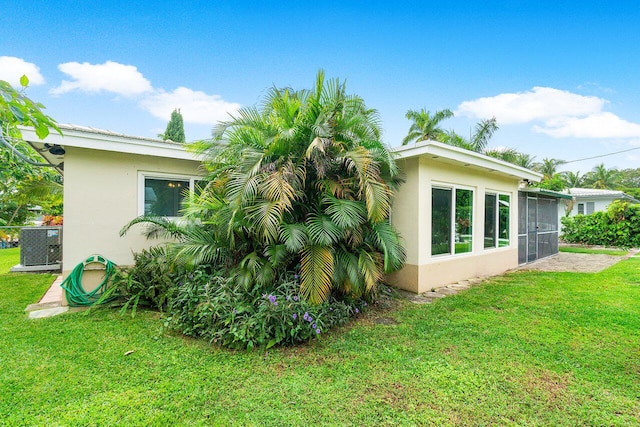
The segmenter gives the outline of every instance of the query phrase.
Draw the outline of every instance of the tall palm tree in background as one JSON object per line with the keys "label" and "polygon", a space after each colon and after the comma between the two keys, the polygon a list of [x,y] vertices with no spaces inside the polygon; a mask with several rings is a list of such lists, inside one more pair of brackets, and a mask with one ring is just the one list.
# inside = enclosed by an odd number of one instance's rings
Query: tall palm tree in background
{"label": "tall palm tree in background", "polygon": [[437,111],[431,116],[431,113],[423,108],[419,111],[411,110],[407,111],[406,118],[412,121],[408,134],[403,140],[402,145],[405,145],[411,142],[418,142],[428,140],[440,141],[445,132],[439,126],[440,122],[448,118],[453,117],[453,112],[448,109]]}
{"label": "tall palm tree in background", "polygon": [[494,133],[499,129],[496,118],[492,116],[492,118],[483,120],[477,123],[474,129],[471,133],[469,139],[465,138],[453,131],[449,131],[443,134],[440,141],[450,145],[456,146],[462,148],[480,153],[484,153],[487,149],[488,144]]}
{"label": "tall palm tree in background", "polygon": [[565,184],[567,188],[579,188],[583,185],[584,181],[584,176],[581,175],[580,172],[564,171],[566,172],[562,172],[562,177]]}
{"label": "tall palm tree in background", "polygon": [[593,168],[590,172],[586,175],[585,180],[591,187],[598,189],[611,189],[615,188],[618,183],[618,170],[614,168],[608,169],[601,163]]}
{"label": "tall palm tree in background", "polygon": [[283,271],[299,274],[301,296],[316,304],[331,296],[361,297],[373,291],[386,273],[398,270],[404,264],[405,252],[389,219],[392,194],[401,181],[393,156],[381,142],[378,112],[368,108],[359,96],[347,94],[344,83],[337,80],[325,80],[323,72],[319,72],[312,90],[271,89],[260,108],[242,108],[232,120],[216,126],[212,141],[200,143],[196,148],[205,155],[209,183],[200,196],[192,196],[184,213],[191,222],[179,229],[158,219],[140,218],[133,222],[151,222],[157,226],[151,230],[180,237],[177,255],[222,271],[239,284],[248,288],[258,286],[267,290]]}
{"label": "tall palm tree in background", "polygon": [[550,180],[557,174],[557,170],[559,166],[565,163],[564,160],[557,159],[551,158],[544,158],[541,163],[536,163],[534,166],[534,170],[543,174],[543,180]]}

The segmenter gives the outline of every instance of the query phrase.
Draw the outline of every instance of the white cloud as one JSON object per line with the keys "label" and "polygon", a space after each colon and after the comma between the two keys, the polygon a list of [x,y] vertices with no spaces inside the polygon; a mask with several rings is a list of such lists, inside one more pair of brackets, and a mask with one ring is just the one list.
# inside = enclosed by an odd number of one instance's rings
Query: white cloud
{"label": "white cloud", "polygon": [[508,93],[462,102],[458,107],[456,114],[464,116],[484,119],[495,116],[500,125],[539,122],[531,127],[534,132],[545,134],[555,138],[629,138],[640,137],[640,124],[629,122],[610,112],[603,111],[604,107],[608,104],[608,100],[594,96],[586,96],[548,87],[535,87],[528,92]]}
{"label": "white cloud", "polygon": [[63,80],[60,85],[49,92],[55,95],[60,95],[75,90],[92,93],[109,92],[124,96],[131,96],[138,95],[152,91],[153,89],[150,82],[139,72],[135,66],[122,64],[112,61],[108,61],[103,64],[96,64],[72,62],[64,63],[58,66],[59,70],[71,77],[73,81]]}
{"label": "white cloud", "polygon": [[486,119],[495,116],[499,124],[515,124],[541,120],[545,120],[560,116],[583,116],[599,112],[608,101],[594,96],[584,96],[565,91],[547,87],[535,87],[529,92],[505,93],[492,97],[488,97],[462,102],[455,113],[464,116]]}
{"label": "white cloud", "polygon": [[640,124],[632,123],[622,119],[610,112],[602,112],[582,117],[559,117],[550,119],[545,122],[544,126],[534,126],[533,130],[539,133],[543,133],[556,138],[572,137],[577,138],[629,138],[640,137]]}
{"label": "white cloud", "polygon": [[237,103],[227,102],[218,95],[209,95],[201,91],[195,91],[191,89],[183,87],[179,87],[171,92],[160,90],[156,93],[145,97],[140,103],[141,107],[157,117],[165,120],[169,120],[171,113],[174,109],[179,108],[185,122],[200,124],[207,124],[212,125],[221,120],[227,119],[229,113],[234,113],[242,106]]}
{"label": "white cloud", "polygon": [[19,79],[23,75],[27,75],[30,85],[41,85],[45,83],[45,79],[41,74],[38,67],[35,64],[28,62],[21,58],[8,56],[0,56],[0,79],[8,82],[15,87],[20,87]]}

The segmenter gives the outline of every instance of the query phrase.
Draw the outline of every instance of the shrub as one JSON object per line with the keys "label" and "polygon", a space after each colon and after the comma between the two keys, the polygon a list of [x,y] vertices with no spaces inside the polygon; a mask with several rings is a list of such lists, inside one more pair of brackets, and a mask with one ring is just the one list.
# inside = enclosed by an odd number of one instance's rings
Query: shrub
{"label": "shrub", "polygon": [[623,201],[614,201],[605,212],[598,212],[588,215],[580,215],[562,218],[563,230],[563,240],[572,243],[624,247],[640,247],[640,205],[633,205]]}
{"label": "shrub", "polygon": [[289,278],[270,291],[261,293],[254,290],[246,290],[229,278],[218,276],[210,276],[202,271],[196,271],[179,284],[176,294],[170,305],[170,316],[165,324],[187,335],[206,339],[226,347],[237,348],[271,347],[277,344],[293,344],[309,340],[348,320],[351,316],[356,315],[367,303],[362,301],[340,301],[330,299],[320,304],[312,305],[299,296],[299,281],[294,277]]}
{"label": "shrub", "polygon": [[118,268],[113,278],[109,289],[105,294],[106,298],[117,296],[119,302],[123,303],[122,312],[130,308],[134,315],[138,305],[150,307],[163,311],[167,308],[169,300],[176,290],[176,284],[179,278],[186,274],[185,267],[175,262],[175,258],[166,246],[157,246],[134,254],[135,266],[127,268]]}

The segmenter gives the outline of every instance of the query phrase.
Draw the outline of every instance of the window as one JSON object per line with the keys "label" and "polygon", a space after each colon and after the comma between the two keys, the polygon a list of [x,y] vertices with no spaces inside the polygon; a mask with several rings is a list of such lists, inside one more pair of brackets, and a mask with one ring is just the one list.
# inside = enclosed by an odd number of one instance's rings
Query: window
{"label": "window", "polygon": [[595,202],[587,202],[586,205],[586,212],[587,214],[591,214],[594,213],[595,209]]}
{"label": "window", "polygon": [[585,214],[585,207],[584,203],[579,203],[578,206],[578,214],[583,215]]}
{"label": "window", "polygon": [[168,217],[178,217],[188,191],[194,191],[196,180],[192,177],[173,175],[165,175],[149,173],[140,173],[139,178],[140,196],[138,213],[141,215],[148,215]]}
{"label": "window", "polygon": [[510,245],[510,196],[505,194],[485,193],[485,212],[484,235],[484,248],[506,247]]}
{"label": "window", "polygon": [[472,251],[472,235],[473,191],[459,188],[434,188],[432,190],[432,231],[431,254],[434,255],[467,253]]}

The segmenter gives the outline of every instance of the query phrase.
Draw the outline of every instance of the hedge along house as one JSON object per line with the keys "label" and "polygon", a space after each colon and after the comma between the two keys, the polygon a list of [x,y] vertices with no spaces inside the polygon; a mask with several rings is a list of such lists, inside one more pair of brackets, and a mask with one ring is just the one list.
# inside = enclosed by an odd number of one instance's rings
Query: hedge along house
{"label": "hedge along house", "polygon": [[124,237],[120,237],[119,233],[123,226],[141,214],[151,214],[169,217],[177,217],[185,189],[193,190],[202,172],[200,168],[201,162],[182,145],[148,138],[133,137],[102,130],[68,125],[60,125],[64,137],[52,132],[44,141],[39,140],[31,128],[22,128],[23,138],[64,176],[64,189],[63,276],[67,276],[72,269],[92,254],[99,254],[119,265],[133,265],[133,253],[159,243],[149,241],[140,233],[133,230]]}
{"label": "hedge along house", "polygon": [[520,186],[529,181],[536,182],[541,180],[542,175],[524,168],[474,152],[432,141],[428,141],[395,149],[399,166],[406,175],[406,182],[395,196],[392,209],[392,222],[404,239],[408,259],[404,268],[389,278],[396,287],[419,293],[462,280],[480,276],[498,274],[519,265],[518,242],[518,198]]}

